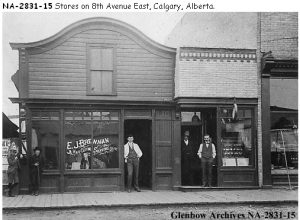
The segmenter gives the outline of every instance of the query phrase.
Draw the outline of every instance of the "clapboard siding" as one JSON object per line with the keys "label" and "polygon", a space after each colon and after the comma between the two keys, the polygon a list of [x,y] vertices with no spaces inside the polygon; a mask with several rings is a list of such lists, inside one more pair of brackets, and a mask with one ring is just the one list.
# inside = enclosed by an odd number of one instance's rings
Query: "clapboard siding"
{"label": "clapboard siding", "polygon": [[[96,29],[86,30],[86,26],[83,32],[78,31],[60,44],[51,49],[38,53],[29,53],[28,57],[29,79],[29,98],[78,99],[113,100],[170,101],[174,97],[173,89],[174,83],[175,53],[165,52],[151,48],[147,44],[143,45],[141,39],[137,39],[130,33],[124,35],[124,30],[120,31],[116,30]],[[100,96],[96,95],[90,96],[87,95],[87,45],[94,45],[101,44],[101,45],[110,44],[115,46],[116,72],[116,96]]]}
{"label": "clapboard siding", "polygon": [[31,81],[30,84],[34,86],[34,85],[37,86],[43,85],[50,86],[65,86],[74,85],[85,86],[85,82],[81,82],[77,80],[78,81],[65,82],[53,81],[49,82],[49,80],[45,81]]}

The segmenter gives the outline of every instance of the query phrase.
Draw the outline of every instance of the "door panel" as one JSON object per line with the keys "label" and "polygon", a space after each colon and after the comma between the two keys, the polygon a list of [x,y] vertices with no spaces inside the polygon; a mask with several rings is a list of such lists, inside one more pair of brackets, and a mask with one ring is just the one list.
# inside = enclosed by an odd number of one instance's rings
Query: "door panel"
{"label": "door panel", "polygon": [[167,161],[171,161],[172,151],[172,137],[171,133],[172,129],[171,125],[171,121],[156,121],[156,156],[157,154],[156,161],[156,168],[165,168],[165,164],[169,164],[169,168],[171,169],[171,163]]}
{"label": "door panel", "polygon": [[173,132],[172,125],[172,121],[170,120],[171,112],[163,111],[157,111],[156,115],[158,120],[155,121],[155,150],[156,154],[155,163],[155,175],[156,189],[170,189],[172,184],[173,171],[172,166],[172,130]]}

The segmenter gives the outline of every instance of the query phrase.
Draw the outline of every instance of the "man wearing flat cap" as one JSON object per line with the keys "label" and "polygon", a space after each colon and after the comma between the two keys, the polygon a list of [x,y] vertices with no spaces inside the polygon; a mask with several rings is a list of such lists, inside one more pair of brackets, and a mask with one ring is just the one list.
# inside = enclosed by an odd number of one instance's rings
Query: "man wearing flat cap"
{"label": "man wearing flat cap", "polygon": [[139,188],[138,182],[139,166],[139,159],[141,158],[142,154],[142,152],[137,144],[133,142],[134,138],[131,134],[127,136],[127,138],[128,142],[124,145],[124,155],[125,163],[127,163],[127,172],[128,170],[127,183],[128,190],[129,194],[131,192],[132,182],[132,178],[134,178],[133,186],[136,191],[138,192],[142,191]]}
{"label": "man wearing flat cap", "polygon": [[34,149],[34,153],[30,159],[30,169],[32,189],[32,195],[38,196],[39,194],[39,190],[41,179],[41,175],[44,163],[41,153],[41,149],[39,147],[35,147]]}
{"label": "man wearing flat cap", "polygon": [[190,135],[189,131],[185,131],[183,140],[181,144],[181,159],[182,167],[181,165],[182,175],[182,185],[193,185],[193,173],[194,175],[193,167],[194,157],[193,144],[190,139],[189,137]]}

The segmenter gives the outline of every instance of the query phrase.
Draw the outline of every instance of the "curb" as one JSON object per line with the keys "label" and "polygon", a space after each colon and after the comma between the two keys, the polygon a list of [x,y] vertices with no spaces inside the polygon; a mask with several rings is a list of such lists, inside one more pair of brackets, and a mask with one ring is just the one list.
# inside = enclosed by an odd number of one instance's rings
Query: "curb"
{"label": "curb", "polygon": [[297,200],[272,201],[266,200],[262,200],[264,201],[249,201],[227,202],[188,202],[184,203],[180,202],[176,203],[152,203],[146,204],[142,203],[138,204],[127,204],[95,205],[87,205],[65,206],[57,206],[41,207],[35,206],[37,207],[3,207],[2,209],[3,211],[34,210],[61,210],[80,209],[101,208],[105,209],[106,208],[153,208],[157,207],[160,208],[164,207],[185,206],[190,206],[203,205],[207,206],[222,205],[266,205],[264,204],[273,205],[294,204],[298,204]]}

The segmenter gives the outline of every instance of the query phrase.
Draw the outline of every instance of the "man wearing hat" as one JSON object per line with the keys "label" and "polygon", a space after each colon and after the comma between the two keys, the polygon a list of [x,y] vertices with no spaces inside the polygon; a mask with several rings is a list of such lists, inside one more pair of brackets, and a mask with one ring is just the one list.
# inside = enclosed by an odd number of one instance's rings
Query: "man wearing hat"
{"label": "man wearing hat", "polygon": [[127,142],[124,146],[124,155],[125,163],[127,163],[127,168],[128,174],[127,179],[128,191],[130,194],[132,185],[132,179],[134,175],[134,180],[133,184],[136,191],[138,192],[142,191],[139,188],[138,184],[139,164],[139,159],[141,158],[142,154],[142,152],[137,144],[133,142],[134,138],[131,134],[127,136],[128,144]]}
{"label": "man wearing hat", "polygon": [[184,136],[184,138],[181,144],[181,159],[182,167],[181,165],[182,175],[182,185],[193,185],[193,169],[192,165],[194,161],[193,143],[190,141],[189,136],[189,131],[185,131]]}
{"label": "man wearing hat", "polygon": [[43,167],[44,162],[42,157],[40,153],[41,153],[41,149],[39,147],[35,147],[34,149],[34,153],[30,159],[31,178],[32,190],[32,195],[38,196],[39,194],[39,188],[41,179],[41,175]]}
{"label": "man wearing hat", "polygon": [[9,188],[8,195],[10,197],[14,197],[13,193],[12,195],[13,188],[17,186],[19,182],[19,176],[18,178],[19,172],[18,174],[20,167],[19,158],[21,158],[21,160],[23,156],[21,153],[19,157],[18,158],[18,153],[16,145],[13,141],[10,149],[9,150],[9,154],[7,159],[8,163],[8,168],[7,172],[8,178],[8,190]]}

